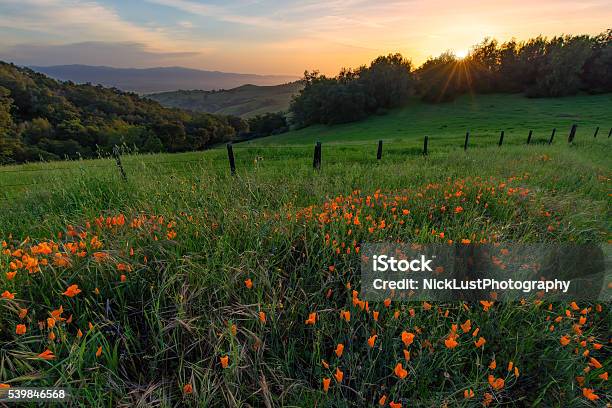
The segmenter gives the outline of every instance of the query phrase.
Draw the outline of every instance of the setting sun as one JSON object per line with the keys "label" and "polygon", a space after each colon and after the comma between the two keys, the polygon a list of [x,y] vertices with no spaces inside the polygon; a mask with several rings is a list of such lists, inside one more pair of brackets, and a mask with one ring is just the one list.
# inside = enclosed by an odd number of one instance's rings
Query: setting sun
{"label": "setting sun", "polygon": [[467,54],[469,54],[467,50],[463,49],[464,50],[456,50],[455,52],[455,56],[459,59],[463,59],[469,55]]}

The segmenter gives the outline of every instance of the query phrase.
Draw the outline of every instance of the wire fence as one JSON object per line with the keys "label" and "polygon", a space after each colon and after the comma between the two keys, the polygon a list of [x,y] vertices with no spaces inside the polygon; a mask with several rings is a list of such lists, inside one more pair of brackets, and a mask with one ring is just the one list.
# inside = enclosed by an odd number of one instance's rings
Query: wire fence
{"label": "wire fence", "polygon": [[[244,161],[237,161],[233,150],[242,151],[250,150],[258,153],[274,151],[299,150],[307,152],[313,145],[276,145],[260,144],[253,146],[247,141],[235,144],[229,143],[224,146],[218,146],[207,151],[217,152],[218,156],[214,158],[202,156],[196,159],[157,160],[149,159],[153,155],[134,155],[122,156],[118,148],[114,148],[113,157],[102,158],[103,163],[84,160],[76,161],[73,166],[64,165],[57,167],[48,166],[37,168],[0,169],[0,189],[2,193],[0,203],[16,199],[8,193],[19,194],[30,187],[49,186],[50,181],[61,181],[61,174],[56,172],[78,172],[85,173],[91,169],[106,169],[112,177],[118,173],[125,181],[139,169],[162,169],[167,175],[170,170],[177,172],[181,166],[185,167],[190,166],[189,170],[195,169],[189,165],[200,165],[212,170],[219,170],[225,167],[233,175]],[[432,146],[432,139],[425,135],[420,146],[418,140],[412,139],[410,144],[379,140],[375,146],[373,141],[345,142],[340,141],[325,143],[326,146],[334,148],[367,148],[376,153],[376,162],[382,160],[384,152],[412,153],[427,156],[437,144]],[[527,138],[517,142],[516,136],[509,143],[505,132],[501,130],[496,145],[501,148],[504,143],[516,145],[544,144],[550,145],[555,143],[556,129],[552,129],[551,135],[533,140],[533,131],[529,131]],[[461,147],[465,150],[492,145],[490,138],[486,144],[474,143],[473,136],[467,130],[465,137],[461,137]],[[312,158],[312,165],[315,170],[321,170],[323,151],[321,142],[315,142]],[[8,183],[1,182],[12,174],[33,176],[44,175],[40,179],[18,181],[9,179]],[[574,144],[577,134],[577,125],[572,125],[567,136],[567,144]],[[266,156],[266,161],[279,161],[298,158],[292,153],[286,156]],[[600,129],[598,126],[590,139],[596,139]],[[226,160],[221,151],[224,147],[228,150]],[[363,156],[363,160],[371,160],[373,156]],[[612,128],[610,128],[607,138],[612,137]],[[299,156],[302,161],[310,158],[307,156]],[[452,146],[447,143],[443,147],[447,148]],[[455,143],[459,138],[453,138]]]}

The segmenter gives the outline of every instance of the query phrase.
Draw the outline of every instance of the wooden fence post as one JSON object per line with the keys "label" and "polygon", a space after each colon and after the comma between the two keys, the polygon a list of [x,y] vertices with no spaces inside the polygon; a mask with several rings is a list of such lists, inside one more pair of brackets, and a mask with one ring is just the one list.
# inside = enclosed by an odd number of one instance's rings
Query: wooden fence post
{"label": "wooden fence post", "polygon": [[575,124],[573,124],[570,131],[568,138],[568,143],[572,143],[575,137],[576,133],[577,125]]}
{"label": "wooden fence post", "polygon": [[381,160],[382,158],[383,140],[379,140],[378,144],[377,155],[377,160]]}
{"label": "wooden fence post", "polygon": [[533,131],[531,130],[530,129],[527,140],[527,144],[529,145],[531,140]]}
{"label": "wooden fence post", "polygon": [[127,182],[127,176],[121,161],[119,148],[116,144],[113,148],[113,155],[116,161],[117,166],[124,181]]}
{"label": "wooden fence post", "polygon": [[467,131],[465,136],[464,147],[464,151],[466,151],[468,147],[469,139],[469,131]]}
{"label": "wooden fence post", "polygon": [[599,130],[599,126],[597,126],[595,131],[593,137],[596,138]]}
{"label": "wooden fence post", "polygon": [[504,131],[502,130],[500,134],[500,138],[498,143],[498,147],[501,147],[503,143],[504,137]]}
{"label": "wooden fence post", "polygon": [[315,146],[313,162],[313,168],[316,170],[320,170],[321,166],[321,159],[322,155],[321,150],[321,142],[317,141]]}
{"label": "wooden fence post", "polygon": [[231,143],[227,143],[227,149],[228,157],[231,173],[233,175],[235,175],[236,169],[232,143],[230,142]]}
{"label": "wooden fence post", "polygon": [[428,155],[428,136],[425,136],[424,139],[423,151],[423,155],[426,156]]}
{"label": "wooden fence post", "polygon": [[553,128],[551,135],[549,139],[548,144],[551,145],[553,141],[556,131],[556,128]]}

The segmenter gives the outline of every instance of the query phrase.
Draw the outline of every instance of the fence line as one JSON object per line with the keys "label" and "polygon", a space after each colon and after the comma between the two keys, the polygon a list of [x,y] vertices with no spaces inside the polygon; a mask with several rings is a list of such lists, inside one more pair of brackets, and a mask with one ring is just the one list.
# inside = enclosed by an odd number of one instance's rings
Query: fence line
{"label": "fence line", "polygon": [[[143,166],[152,166],[170,164],[200,163],[220,169],[221,165],[202,158],[186,160],[144,161],[133,162],[129,159],[122,162],[120,150],[116,146],[113,150],[113,156],[121,177],[127,182],[127,173],[124,167]],[[231,175],[236,173],[236,159],[234,155],[234,149],[246,150],[286,149],[308,149],[308,145],[270,145],[252,146],[236,145],[230,142],[226,145]],[[103,168],[112,169],[112,163],[96,164],[81,166],[82,161],[78,161],[79,166],[71,167],[57,167],[46,169],[24,169],[0,170],[0,174],[29,172],[29,173],[65,170],[87,170],[93,168]],[[322,142],[316,142],[313,159],[313,168],[320,169],[322,161]],[[372,145],[373,141],[347,143],[339,142],[330,142],[328,146],[341,147],[360,147]],[[22,187],[45,184],[38,182],[19,183],[0,185],[0,188]],[[383,146],[383,140],[378,140],[376,155],[376,161],[382,160]],[[573,144],[577,131],[577,125],[573,124],[569,132],[568,143]],[[429,152],[429,137],[425,136],[423,140],[422,155],[427,156]],[[467,151],[471,132],[467,130],[462,150]],[[497,146],[502,147],[504,140],[505,133],[502,129]],[[553,128],[547,144],[552,144],[557,129]],[[529,130],[526,142],[528,146],[532,141],[533,130]],[[595,139],[600,128],[598,125],[592,137]],[[612,134],[612,127],[608,134],[608,139]],[[0,198],[0,200],[10,200],[10,198]],[[221,147],[211,149],[218,151]],[[418,145],[413,146],[413,148],[418,149]],[[112,160],[112,158],[102,160]]]}

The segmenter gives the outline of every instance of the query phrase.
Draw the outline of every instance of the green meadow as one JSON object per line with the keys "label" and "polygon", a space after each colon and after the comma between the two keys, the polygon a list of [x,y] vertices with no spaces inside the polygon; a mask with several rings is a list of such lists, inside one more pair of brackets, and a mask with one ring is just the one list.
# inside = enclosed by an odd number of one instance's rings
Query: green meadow
{"label": "green meadow", "polygon": [[[532,299],[514,303],[493,302],[488,308],[478,303],[365,303],[351,291],[359,289],[358,249],[361,242],[610,242],[610,142],[612,94],[551,99],[528,99],[518,96],[464,96],[451,103],[432,105],[417,103],[359,122],[331,127],[315,126],[234,146],[237,174],[230,174],[225,146],[203,152],[121,156],[127,179],[123,180],[113,158],[7,166],[0,169],[1,192],[0,235],[7,243],[0,264],[5,272],[26,253],[40,261],[40,271],[21,267],[11,280],[0,275],[0,290],[15,294],[13,299],[0,299],[0,383],[15,386],[67,386],[75,391],[75,406],[227,406],[350,407],[398,404],[405,406],[521,406],[572,407],[604,406],[612,400],[605,374],[610,370],[609,334],[612,321],[608,302],[542,303]],[[322,170],[312,170],[314,142],[322,141]],[[43,320],[61,305],[64,319],[49,327]],[[576,141],[567,143],[569,127],[578,123]],[[384,139],[383,160],[376,161],[377,140]],[[48,255],[32,244],[53,241]],[[73,297],[63,294],[74,283],[83,291]],[[429,136],[429,155],[422,156],[423,136]],[[472,134],[467,152],[462,149],[467,129]],[[546,143],[553,127],[558,129],[552,146]],[[54,352],[53,360],[38,357],[46,349]],[[15,334],[18,323],[28,327],[24,335]],[[506,131],[503,146],[497,146],[500,130]],[[535,132],[530,146],[525,144],[530,128]],[[30,310],[25,318],[17,315],[24,307]]]}
{"label": "green meadow", "polygon": [[482,141],[484,145],[490,140],[496,141],[500,131],[505,130],[507,138],[506,142],[515,143],[523,143],[526,139],[529,130],[533,130],[535,139],[548,139],[553,128],[557,128],[557,138],[566,138],[571,124],[578,124],[581,137],[593,136],[596,126],[602,126],[597,137],[607,137],[612,119],[610,108],[612,101],[612,94],[575,96],[560,98],[544,98],[530,99],[518,94],[494,94],[490,95],[463,95],[452,102],[435,104],[428,104],[415,99],[404,108],[389,111],[383,115],[371,117],[363,121],[329,127],[318,125],[250,142],[257,145],[276,144],[310,144],[316,141],[329,142],[361,142],[381,139],[396,142],[403,142],[427,135],[432,138],[441,139],[443,143],[454,141],[461,142],[467,130],[472,133],[474,142]]}

